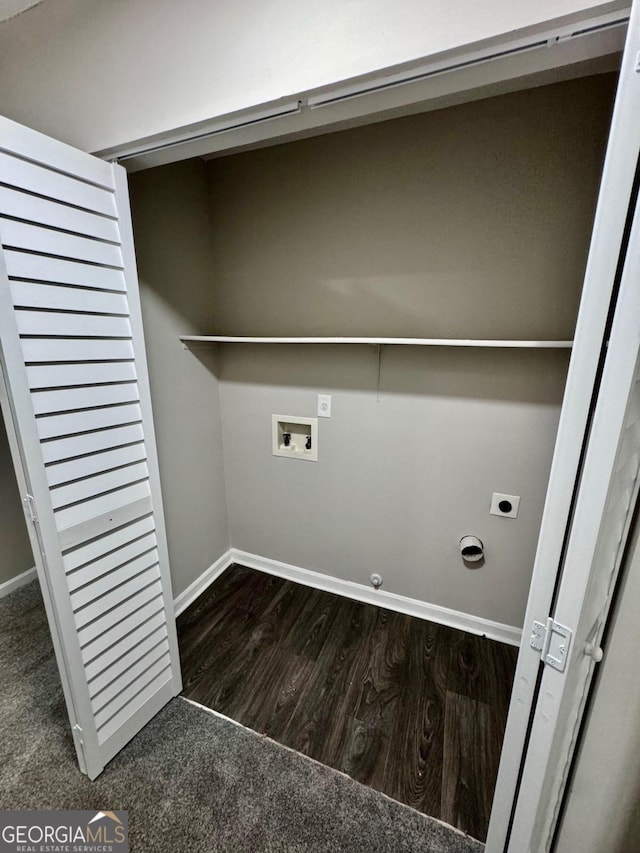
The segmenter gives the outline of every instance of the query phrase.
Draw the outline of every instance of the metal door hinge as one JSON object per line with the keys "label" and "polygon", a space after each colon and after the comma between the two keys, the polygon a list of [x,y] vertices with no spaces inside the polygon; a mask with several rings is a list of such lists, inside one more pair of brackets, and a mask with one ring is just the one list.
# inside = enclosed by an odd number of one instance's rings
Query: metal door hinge
{"label": "metal door hinge", "polygon": [[572,637],[572,631],[566,627],[556,622],[549,616],[545,622],[533,621],[532,633],[529,642],[530,647],[539,652],[542,662],[563,673],[565,668]]}
{"label": "metal door hinge", "polygon": [[31,495],[27,494],[24,499],[23,502],[25,505],[28,516],[33,523],[37,523],[38,519],[34,499]]}

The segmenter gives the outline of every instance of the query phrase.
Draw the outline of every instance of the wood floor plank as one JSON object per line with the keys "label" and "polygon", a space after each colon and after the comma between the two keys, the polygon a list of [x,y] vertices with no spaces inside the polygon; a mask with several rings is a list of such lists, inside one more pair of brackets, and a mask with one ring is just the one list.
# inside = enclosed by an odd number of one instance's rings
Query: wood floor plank
{"label": "wood floor plank", "polygon": [[271,578],[265,579],[248,569],[239,566],[240,571],[235,571],[235,566],[233,571],[224,573],[217,583],[213,584],[206,593],[178,617],[177,626],[181,638],[180,649],[182,657],[187,659],[192,649],[199,649],[208,636],[215,637],[218,630],[240,621],[247,622],[253,618],[252,614],[274,594],[284,583],[281,579]]}
{"label": "wood floor plank", "polygon": [[[325,643],[335,614],[336,597],[320,591],[305,587],[304,589],[307,594],[305,603],[297,623],[293,628],[289,640],[289,646],[294,656],[305,656],[316,661]],[[300,595],[304,594],[301,588]]]}
{"label": "wood floor plank", "polygon": [[262,677],[258,677],[255,693],[256,698],[253,717],[246,716],[242,722],[256,731],[265,734],[282,743],[286,743],[285,733],[300,700],[300,696],[313,673],[316,663],[312,657],[303,655],[298,656],[279,648],[269,666],[265,667]]}
{"label": "wood floor plank", "polygon": [[331,635],[323,648],[327,653],[326,657],[321,654],[317,664],[325,669],[326,676],[323,680],[321,693],[323,708],[324,729],[327,736],[320,739],[321,748],[317,752],[317,759],[331,766],[340,767],[343,762],[344,741],[343,736],[344,722],[355,714],[361,690],[361,675],[366,669],[368,654],[366,639],[370,634],[377,615],[376,609],[367,605],[346,600],[340,608],[346,613],[344,621],[345,630],[337,643]]}
{"label": "wood floor plank", "polygon": [[367,635],[375,615],[373,608],[345,599],[337,599],[334,603],[334,609],[329,630],[318,656],[316,665],[300,695],[296,708],[282,736],[285,744],[330,766],[335,766],[339,762],[343,721],[352,715],[356,700],[354,675],[358,665],[358,656],[364,653],[362,637]]}
{"label": "wood floor plank", "polygon": [[428,814],[439,817],[441,809],[441,788],[443,753],[445,701],[446,693],[441,682],[450,655],[445,633],[437,625],[412,619],[409,627],[408,650],[402,678],[402,699],[396,711],[385,774],[385,792],[394,798]]}
{"label": "wood floor plank", "polygon": [[388,707],[394,705],[399,697],[403,671],[407,660],[409,632],[412,617],[378,608],[374,615],[374,623],[371,634],[366,640],[366,649],[361,661],[362,666],[358,676],[360,687],[355,713],[357,719],[370,725],[384,724],[388,715]]}
{"label": "wood floor plank", "polygon": [[210,695],[210,700],[215,702],[218,710],[246,725],[250,724],[256,704],[260,702],[261,694],[254,688],[259,677],[262,695],[269,690],[274,690],[274,682],[279,671],[278,654],[289,624],[294,621],[298,611],[295,588],[288,582],[272,587],[272,597],[244,625],[243,636],[236,637],[232,647],[225,649],[220,659],[211,663],[218,666],[216,692]]}
{"label": "wood floor plank", "polygon": [[213,612],[208,623],[199,629],[192,627],[190,634],[198,633],[199,641],[196,647],[187,639],[186,645],[190,652],[181,652],[181,661],[184,673],[184,688],[188,696],[223,713],[228,713],[223,708],[242,679],[242,668],[256,656],[264,639],[264,634],[256,628],[262,614],[286,593],[292,586],[287,582],[272,578],[261,584],[261,579],[252,576],[247,580],[245,594],[240,600],[233,598],[229,600],[224,614],[212,604]]}
{"label": "wood floor plank", "polygon": [[206,633],[215,632],[217,624],[222,620],[228,620],[228,613],[234,608],[234,599],[240,600],[245,594],[242,587],[251,580],[244,574],[232,572],[224,574],[220,581],[220,585],[216,584],[212,587],[177,618],[176,623],[181,636],[180,651],[183,658],[188,657],[193,649],[198,650]]}
{"label": "wood floor plank", "polygon": [[490,705],[457,693],[447,692],[445,707],[444,751],[442,777],[442,802],[441,819],[456,826],[481,841],[485,842],[494,789],[503,732],[495,727],[496,720]]}
{"label": "wood floor plank", "polygon": [[461,695],[476,699],[481,702],[492,703],[498,698],[509,697],[517,655],[517,649],[511,646],[493,641],[487,638],[455,630],[452,636],[451,652],[452,658],[449,667],[448,689]]}
{"label": "wood floor plank", "polygon": [[[371,633],[365,641],[366,645],[353,679],[357,692],[354,715],[343,728],[341,745],[338,750],[341,757],[338,769],[351,775],[359,781],[385,793],[387,785],[385,774],[397,707],[402,698],[402,675],[406,660],[410,617],[380,608],[374,612],[374,625]],[[357,762],[353,757],[356,748]]]}
{"label": "wood floor plank", "polygon": [[[245,588],[252,578],[251,570],[241,566],[233,567],[233,571],[226,571],[177,618],[177,623],[183,635],[186,635],[189,629],[202,627],[205,617],[216,611],[221,603],[226,606],[227,599],[235,595],[242,598],[246,595]],[[257,583],[259,579],[254,577],[252,582]]]}
{"label": "wood floor plank", "polygon": [[272,599],[254,620],[254,628],[245,648],[238,646],[235,666],[231,668],[235,675],[233,691],[228,691],[225,701],[225,713],[240,722],[277,739],[296,706],[300,685],[306,682],[307,674],[316,662],[308,650],[302,655],[292,654],[292,632],[307,616],[309,605],[313,603],[314,591],[285,581],[279,588],[274,585]]}
{"label": "wood floor plank", "polygon": [[345,773],[360,782],[383,792],[383,774],[387,759],[389,746],[389,736],[386,730],[375,725],[368,724],[354,717],[349,717],[343,723],[343,735],[341,739],[340,758],[336,763],[335,768]]}
{"label": "wood floor plank", "polygon": [[494,641],[306,587],[239,566],[232,566],[177,620],[185,695],[430,815],[445,820],[483,840],[486,834],[516,658],[516,649]]}

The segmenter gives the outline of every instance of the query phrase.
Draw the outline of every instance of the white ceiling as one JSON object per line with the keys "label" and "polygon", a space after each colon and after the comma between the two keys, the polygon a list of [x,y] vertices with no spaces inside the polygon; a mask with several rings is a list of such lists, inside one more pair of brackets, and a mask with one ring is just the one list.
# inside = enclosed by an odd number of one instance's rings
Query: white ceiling
{"label": "white ceiling", "polygon": [[43,0],[0,0],[0,22],[12,17],[20,13],[42,1]]}

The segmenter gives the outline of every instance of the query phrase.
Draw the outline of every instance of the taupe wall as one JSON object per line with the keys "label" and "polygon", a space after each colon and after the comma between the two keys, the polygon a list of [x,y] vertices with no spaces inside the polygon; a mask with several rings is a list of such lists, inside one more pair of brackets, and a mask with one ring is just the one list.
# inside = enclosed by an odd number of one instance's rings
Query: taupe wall
{"label": "taupe wall", "polygon": [[615,84],[613,74],[558,84],[212,161],[209,165],[216,314],[214,329],[230,334],[371,335],[443,337],[568,338],[573,330]]}
{"label": "taupe wall", "polygon": [[144,323],[174,594],[178,595],[229,547],[227,526],[218,389],[214,352],[205,351],[200,360],[183,348],[177,336],[199,332],[210,323],[214,310],[209,291],[211,262],[205,167],[198,160],[131,176],[130,189]]}
{"label": "taupe wall", "polygon": [[[370,348],[220,348],[220,366],[214,350],[185,351],[177,339],[180,333],[214,330],[240,333],[355,334],[570,337],[596,192],[613,82],[595,77],[216,161],[181,164],[131,176],[131,194],[174,587],[178,595],[229,546],[218,381],[221,377],[227,493],[234,546],[362,583],[374,569],[383,573],[386,589],[516,625],[522,618],[567,361],[562,353],[500,351],[384,350],[381,400],[376,401],[376,359]],[[270,413],[314,414],[316,392],[334,393],[334,418],[321,422],[319,464],[277,459],[270,455]],[[486,539],[487,564],[475,572],[463,567],[455,551],[458,537],[470,531]],[[488,516],[487,505],[493,489],[522,495],[521,517],[514,523]],[[21,511],[17,497],[7,523]]]}
{"label": "taupe wall", "polygon": [[3,421],[0,415],[0,584],[33,567],[34,561],[27,532],[25,519],[14,473],[9,446]]}
{"label": "taupe wall", "polygon": [[640,731],[638,727],[640,716],[640,680],[636,677],[640,664],[640,647],[638,643],[638,608],[640,604],[640,527],[636,522],[636,529],[605,645],[605,656],[599,671],[592,701],[577,756],[576,768],[568,792],[568,802],[557,840],[556,853],[631,853],[640,849]]}
{"label": "taupe wall", "polygon": [[[214,161],[209,164],[215,309],[211,330],[235,334],[300,334],[544,338],[572,337],[615,83],[607,77],[580,80]],[[221,399],[231,541],[238,548],[362,583],[374,570],[383,574],[385,589],[515,626],[522,622],[564,382],[567,358],[561,352],[384,349],[381,402],[376,401],[376,360],[370,348],[221,346]],[[271,456],[270,414],[315,415],[317,392],[334,394],[333,418],[320,421],[318,464]],[[480,536],[486,543],[487,563],[475,571],[464,567],[456,550],[459,537],[467,532]],[[493,490],[523,497],[517,521],[494,518],[487,512]]]}
{"label": "taupe wall", "polygon": [[[224,348],[221,360],[221,393],[228,502],[232,544],[240,549],[367,585],[372,571],[381,573],[386,590],[511,625],[522,625],[566,367],[566,356],[561,353],[387,348],[383,354],[381,400],[376,393],[377,360],[371,347],[265,347],[240,345]],[[319,460],[316,464],[271,455],[271,414],[315,416],[317,392],[332,394],[332,418],[319,420]],[[481,568],[466,568],[456,548],[464,534],[476,534],[485,542],[487,559]],[[520,517],[514,522],[488,515],[493,490],[522,496]]]}

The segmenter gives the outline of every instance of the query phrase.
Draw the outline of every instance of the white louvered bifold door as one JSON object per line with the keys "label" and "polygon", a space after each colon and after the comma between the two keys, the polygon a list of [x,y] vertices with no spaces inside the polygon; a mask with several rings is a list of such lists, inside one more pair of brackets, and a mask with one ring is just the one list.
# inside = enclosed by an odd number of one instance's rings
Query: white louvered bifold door
{"label": "white louvered bifold door", "polygon": [[[512,834],[508,848],[509,853],[544,853],[552,848],[553,833],[595,665],[603,652],[599,649],[637,500],[640,481],[640,204],[638,200],[628,244],[597,402],[595,408],[553,618],[556,622],[572,630],[571,642],[564,641],[567,654],[565,671],[544,665],[536,714],[533,721],[521,785],[523,793],[515,810]],[[531,625],[525,625],[524,639],[528,641]],[[562,641],[556,638],[554,652]]]}
{"label": "white louvered bifold door", "polygon": [[93,779],[132,736],[136,734],[181,687],[174,614],[126,182],[124,170],[4,119],[0,119],[0,334],[3,378],[3,410],[23,497],[31,536],[81,767]]}
{"label": "white louvered bifold door", "polygon": [[[640,146],[640,75],[637,68],[640,49],[640,0],[633,1],[623,54],[563,402],[535,558],[530,589],[486,843],[486,853],[544,853],[551,847],[557,812],[593,668],[593,658],[584,653],[591,640],[598,642],[623,546],[616,547],[615,554],[603,544],[610,530],[619,528],[624,536],[634,493],[628,494],[615,474],[615,460],[625,428],[625,407],[633,395],[632,380],[638,349],[635,331],[621,320],[638,320],[638,306],[633,307],[631,258],[640,258],[640,244],[637,228],[630,238],[631,222],[635,212]],[[574,632],[564,673],[554,669],[530,643],[535,621],[545,625],[550,617]],[[556,652],[562,643],[557,633],[552,635]]]}

